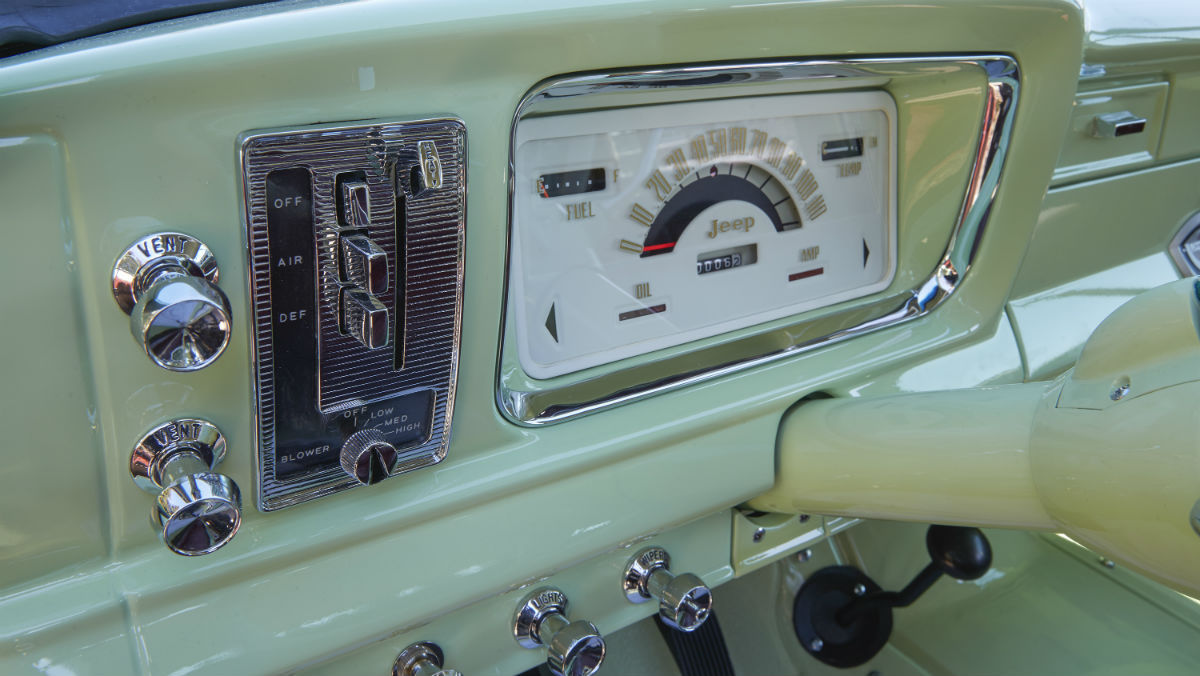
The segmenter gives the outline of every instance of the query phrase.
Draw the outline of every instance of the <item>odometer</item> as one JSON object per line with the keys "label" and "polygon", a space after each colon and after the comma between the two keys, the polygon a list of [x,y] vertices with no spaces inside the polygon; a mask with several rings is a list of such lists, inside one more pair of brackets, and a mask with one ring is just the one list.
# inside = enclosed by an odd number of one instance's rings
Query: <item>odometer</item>
{"label": "odometer", "polygon": [[510,302],[517,318],[517,340],[522,367],[534,378],[552,377],[874,293],[886,287],[894,276],[896,256],[894,202],[894,104],[884,92],[860,92],[733,99],[559,115],[521,121],[516,136]]}
{"label": "odometer", "polygon": [[697,258],[697,274],[704,274],[749,265],[757,262],[757,244],[752,243],[733,248],[699,254]]}

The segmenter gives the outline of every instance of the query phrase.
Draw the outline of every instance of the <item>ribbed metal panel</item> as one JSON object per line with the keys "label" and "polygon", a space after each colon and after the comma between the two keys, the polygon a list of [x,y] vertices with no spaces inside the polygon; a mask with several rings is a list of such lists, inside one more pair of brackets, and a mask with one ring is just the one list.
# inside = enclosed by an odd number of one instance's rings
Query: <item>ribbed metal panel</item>
{"label": "ribbed metal panel", "polygon": [[[266,512],[356,486],[334,463],[285,483],[275,478],[275,370],[289,365],[277,362],[272,343],[272,300],[288,290],[270,288],[271,256],[267,225],[266,175],[273,170],[304,166],[312,173],[314,229],[317,249],[318,397],[313,410],[330,413],[409,392],[432,389],[434,398],[431,434],[427,442],[402,451],[396,474],[436,463],[445,455],[456,377],[462,279],[466,184],[466,131],[460,120],[445,119],[413,122],[394,122],[258,133],[243,138],[242,156],[254,325],[254,382],[257,398],[258,504]],[[366,234],[387,253],[391,285],[377,297],[388,309],[391,341],[402,340],[402,368],[396,371],[393,347],[369,351],[340,329],[338,303],[343,283],[339,280],[337,241],[340,230],[334,191],[338,174],[361,171],[370,190],[370,221]],[[417,141],[433,141],[442,165],[443,187],[413,194],[409,173],[417,163]],[[396,289],[404,288],[403,318],[396,317]],[[404,241],[397,242],[397,215]]]}

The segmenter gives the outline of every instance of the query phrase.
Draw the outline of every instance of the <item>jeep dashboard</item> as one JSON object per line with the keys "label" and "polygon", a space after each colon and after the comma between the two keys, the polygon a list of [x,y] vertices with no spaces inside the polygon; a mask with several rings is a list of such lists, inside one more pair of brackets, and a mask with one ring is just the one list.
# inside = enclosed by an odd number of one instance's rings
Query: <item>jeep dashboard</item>
{"label": "jeep dashboard", "polygon": [[[1163,1],[1134,16],[1118,3],[1057,0],[903,3],[888,0],[737,3],[713,1],[445,2],[274,2],[150,23],[0,58],[0,203],[4,210],[6,437],[0,499],[0,672],[52,673],[421,673],[436,663],[467,673],[650,673],[685,669],[676,633],[720,642],[737,672],[820,672],[833,663],[792,623],[797,590],[819,566],[859,565],[890,588],[902,586],[926,555],[904,514],[854,504],[790,514],[747,504],[783,484],[782,439],[820,438],[787,423],[804,403],[1059,381],[1103,319],[1133,296],[1199,270],[1200,42],[1194,8]],[[1073,540],[1018,530],[993,530],[993,571],[972,583],[940,584],[897,621],[892,640],[865,668],[910,672],[1089,671],[1141,662],[1170,671],[1198,659],[1194,603],[1129,570],[1105,568]],[[955,499],[927,495],[928,521],[947,523],[1000,477],[977,473]],[[1021,643],[1052,635],[1055,649],[999,652],[985,637]],[[954,469],[911,462],[899,469],[909,486]],[[974,431],[972,419],[933,412],[929,428]],[[856,421],[866,432],[908,429],[883,415]],[[1093,619],[1114,608],[1140,619],[1117,628]]]}

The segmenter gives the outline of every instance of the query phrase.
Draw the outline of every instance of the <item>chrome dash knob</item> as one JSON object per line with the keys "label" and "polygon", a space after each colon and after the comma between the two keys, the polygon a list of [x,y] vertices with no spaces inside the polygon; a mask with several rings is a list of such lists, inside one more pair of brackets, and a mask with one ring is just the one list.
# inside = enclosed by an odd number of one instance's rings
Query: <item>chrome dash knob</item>
{"label": "chrome dash knob", "polygon": [[130,460],[130,470],[135,484],[144,490],[158,495],[151,513],[151,521],[169,549],[177,554],[192,556],[210,553],[227,544],[238,531],[241,521],[241,496],[237,484],[227,476],[211,471],[224,459],[226,444],[223,434],[212,423],[199,419],[176,419],[150,430],[133,450]]}
{"label": "chrome dash knob", "polygon": [[523,648],[535,649],[545,646],[547,654],[547,667],[554,676],[589,676],[601,666],[606,652],[605,641],[593,623],[580,620],[571,622],[566,617],[568,602],[564,592],[552,587],[544,587],[533,591],[523,598],[516,612],[513,625],[514,637]]}
{"label": "chrome dash knob", "polygon": [[393,664],[392,676],[462,676],[459,671],[445,667],[443,652],[439,646],[430,642],[417,642],[403,649]]}
{"label": "chrome dash knob", "polygon": [[648,547],[635,554],[628,563],[622,581],[622,587],[628,600],[635,603],[642,603],[653,598],[659,600],[659,615],[667,626],[685,632],[695,631],[707,620],[711,612],[713,603],[711,591],[698,576],[690,573],[675,575],[669,572],[670,556],[662,547]]}
{"label": "chrome dash knob", "polygon": [[365,429],[348,436],[341,449],[339,459],[342,469],[359,483],[365,485],[372,485],[389,477],[398,460],[398,454],[394,446],[384,440],[383,434],[375,429]]}
{"label": "chrome dash knob", "polygon": [[139,345],[153,363],[167,370],[185,372],[204,368],[217,359],[227,346],[232,332],[230,302],[217,286],[218,268],[210,249],[194,238],[180,233],[159,233],[141,239],[129,247],[118,260],[113,269],[113,293],[118,304],[130,317],[131,332]]}
{"label": "chrome dash knob", "polygon": [[184,372],[198,370],[211,364],[225,350],[231,335],[231,323],[229,302],[219,288],[205,280],[178,273],[174,274],[164,271],[140,298],[131,313],[131,331],[142,349],[155,364],[167,370]]}

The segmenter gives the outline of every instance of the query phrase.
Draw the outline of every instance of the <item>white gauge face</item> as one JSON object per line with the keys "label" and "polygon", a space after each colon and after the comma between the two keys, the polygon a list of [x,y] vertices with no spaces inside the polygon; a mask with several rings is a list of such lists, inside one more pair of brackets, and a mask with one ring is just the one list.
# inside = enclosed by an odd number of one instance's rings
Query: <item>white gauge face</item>
{"label": "white gauge face", "polygon": [[894,102],[882,91],[734,99],[562,115],[521,121],[517,128],[509,304],[515,313],[520,363],[532,378],[549,378],[871,294],[886,288],[896,272]]}

